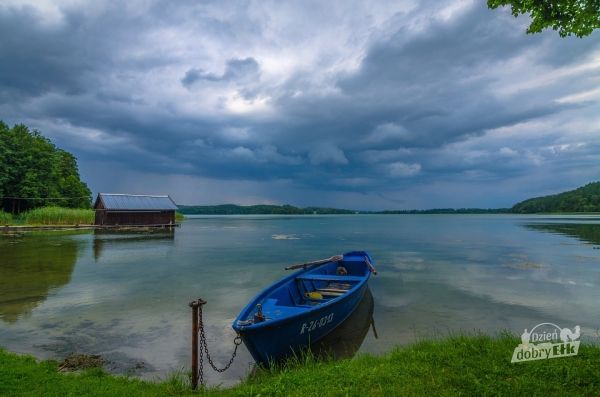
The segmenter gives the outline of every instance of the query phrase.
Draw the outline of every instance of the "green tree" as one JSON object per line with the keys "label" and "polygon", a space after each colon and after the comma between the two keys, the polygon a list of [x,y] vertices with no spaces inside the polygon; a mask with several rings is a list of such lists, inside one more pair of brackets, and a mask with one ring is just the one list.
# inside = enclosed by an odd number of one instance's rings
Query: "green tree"
{"label": "green tree", "polygon": [[36,207],[47,205],[57,205],[76,208],[89,208],[91,201],[91,193],[87,185],[80,180],[76,159],[72,154],[58,148],[48,139],[44,137],[37,131],[30,131],[26,126],[19,124],[10,128],[0,120],[0,208],[13,213]]}
{"label": "green tree", "polygon": [[501,6],[510,6],[512,15],[516,17],[522,14],[529,13],[532,19],[531,23],[527,30],[527,33],[538,33],[547,28],[556,29],[561,37],[569,36],[573,34],[580,38],[591,34],[595,29],[600,28],[600,0],[487,0],[488,8],[495,9]]}
{"label": "green tree", "polygon": [[558,194],[534,198],[529,199],[516,204],[512,208],[512,212],[518,213],[567,212],[600,212],[600,182],[593,182],[574,190]]}
{"label": "green tree", "polygon": [[59,193],[62,197],[66,197],[70,198],[62,205],[73,208],[90,208],[90,197],[91,193],[86,184],[81,182],[76,159],[72,154],[58,148],[56,155],[56,170],[58,173],[58,185]]}
{"label": "green tree", "polygon": [[9,154],[9,149],[4,137],[8,135],[8,131],[9,129],[7,125],[0,120],[0,136],[3,139],[0,139],[0,197],[5,197],[5,189],[9,179],[8,175],[9,171],[8,166],[6,159],[8,158]]}

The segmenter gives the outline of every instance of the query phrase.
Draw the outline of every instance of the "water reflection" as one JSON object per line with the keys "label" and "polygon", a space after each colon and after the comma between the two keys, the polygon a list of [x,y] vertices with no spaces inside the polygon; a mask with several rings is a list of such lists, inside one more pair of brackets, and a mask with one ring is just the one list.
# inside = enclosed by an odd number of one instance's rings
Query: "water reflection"
{"label": "water reflection", "polygon": [[[316,343],[311,344],[309,348],[311,353],[316,359],[323,360],[338,360],[352,358],[361,347],[370,329],[373,328],[373,334],[377,338],[373,317],[374,311],[374,298],[370,289],[368,286],[363,298],[351,315],[332,331]],[[251,376],[260,368],[253,364],[252,369],[249,375]],[[241,367],[241,371],[237,373],[237,376],[244,377],[246,371]],[[304,350],[299,354],[305,354]]]}
{"label": "water reflection", "polygon": [[160,229],[148,229],[134,230],[126,232],[110,230],[94,230],[93,250],[95,262],[98,262],[106,249],[117,248],[121,245],[135,243],[151,243],[158,240],[173,241],[175,234],[174,228],[164,228]]}
{"label": "water reflection", "polygon": [[[282,265],[358,248],[370,250],[380,273],[369,281],[374,297],[374,315],[380,338],[376,340],[368,329],[369,315],[347,320],[349,334],[332,333],[329,338],[342,342],[342,353],[328,351],[337,358],[360,352],[380,354],[396,346],[424,338],[471,330],[493,334],[503,329],[517,333],[545,321],[569,327],[580,325],[583,339],[597,336],[600,294],[600,252],[598,244],[598,218],[581,222],[565,218],[509,216],[410,215],[402,216],[358,216],[281,217],[218,217],[186,220],[175,236],[167,230],[150,233],[133,232],[28,234],[18,238],[0,237],[0,345],[12,351],[32,354],[43,359],[61,359],[71,352],[101,355],[113,363],[107,369],[117,372],[134,373],[149,379],[164,378],[174,371],[190,368],[190,313],[186,302],[199,297],[209,300],[205,313],[206,332],[211,353],[219,365],[226,363],[231,354],[234,335],[230,322],[246,303],[269,284],[286,275]],[[224,373],[205,372],[209,385],[234,385],[248,373],[253,358],[242,347],[231,370]],[[272,236],[295,236],[287,239],[277,239]]]}
{"label": "water reflection", "polygon": [[596,245],[600,245],[600,224],[565,223],[533,223],[531,224],[524,224],[525,227],[531,230],[563,235],[576,238],[580,241]]}
{"label": "water reflection", "polygon": [[0,242],[0,319],[9,323],[15,323],[20,317],[30,314],[33,309],[46,299],[52,290],[63,286],[69,283],[77,258],[80,245],[76,239],[64,238],[59,240],[43,235],[38,236],[17,237],[1,237]]}
{"label": "water reflection", "polygon": [[353,357],[361,346],[369,330],[373,324],[374,301],[373,295],[368,287],[363,298],[353,313],[342,323],[334,330],[318,342],[310,346],[313,354],[320,358],[326,358],[341,359]]}

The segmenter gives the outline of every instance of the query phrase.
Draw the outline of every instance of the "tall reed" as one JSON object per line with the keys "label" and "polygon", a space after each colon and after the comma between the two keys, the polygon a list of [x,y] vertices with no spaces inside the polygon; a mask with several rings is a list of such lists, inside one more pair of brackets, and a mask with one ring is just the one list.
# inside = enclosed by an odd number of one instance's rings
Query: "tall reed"
{"label": "tall reed", "polygon": [[94,210],[88,209],[76,209],[57,207],[42,207],[29,210],[21,215],[21,220],[23,224],[32,225],[65,225],[88,224],[94,224]]}
{"label": "tall reed", "polygon": [[0,225],[9,225],[14,223],[13,218],[11,214],[0,210]]}

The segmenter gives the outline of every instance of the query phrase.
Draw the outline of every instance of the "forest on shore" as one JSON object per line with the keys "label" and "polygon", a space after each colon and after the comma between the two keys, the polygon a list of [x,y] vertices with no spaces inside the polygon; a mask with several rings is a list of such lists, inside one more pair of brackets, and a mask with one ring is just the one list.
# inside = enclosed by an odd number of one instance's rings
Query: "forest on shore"
{"label": "forest on shore", "polygon": [[600,182],[593,182],[574,190],[552,195],[528,199],[518,203],[510,208],[492,208],[488,209],[476,208],[439,208],[420,210],[359,211],[355,210],[317,207],[308,207],[302,208],[289,205],[257,205],[243,206],[232,204],[198,206],[200,205],[179,205],[179,211],[184,214],[191,215],[256,215],[263,214],[278,215],[285,214],[289,215],[354,214],[508,214],[512,213],[519,214],[548,213],[591,213],[600,212]]}
{"label": "forest on shore", "polygon": [[577,212],[589,213],[590,212],[600,212],[600,182],[594,182],[573,190],[557,194],[533,198],[525,200],[513,206],[510,212],[517,213],[544,213]]}
{"label": "forest on shore", "polygon": [[0,210],[14,214],[29,210],[37,207],[56,206],[71,208],[91,208],[91,192],[87,185],[81,180],[75,156],[68,152],[59,148],[37,130],[31,130],[23,124],[17,124],[10,128],[4,122],[0,121]]}

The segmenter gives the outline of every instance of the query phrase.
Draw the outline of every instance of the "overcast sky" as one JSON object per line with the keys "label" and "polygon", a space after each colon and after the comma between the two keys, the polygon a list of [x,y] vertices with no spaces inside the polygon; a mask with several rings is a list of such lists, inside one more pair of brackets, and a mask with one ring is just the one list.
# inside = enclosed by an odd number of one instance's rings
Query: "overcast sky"
{"label": "overcast sky", "polygon": [[504,207],[529,197],[570,189],[600,179],[600,31],[584,39],[562,38],[554,31],[526,36],[527,17],[513,18],[506,9],[488,10],[483,0],[471,1],[248,1],[21,1],[3,0],[0,5],[0,118],[9,124],[23,123],[38,130],[78,157],[81,175],[94,192],[169,193],[179,204],[262,203],[330,206],[357,209],[398,209],[444,207]]}

